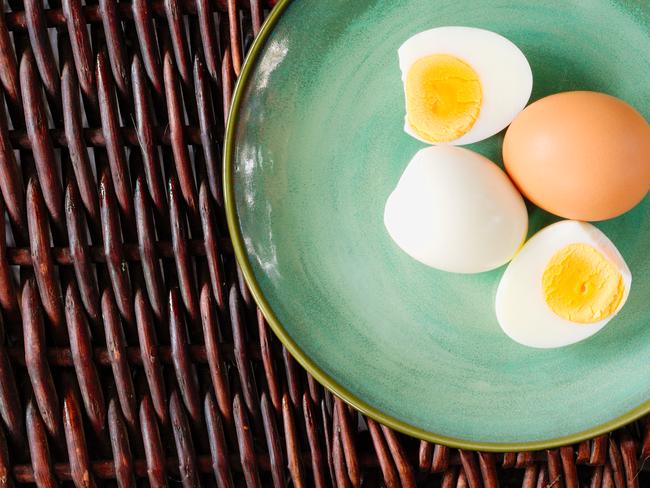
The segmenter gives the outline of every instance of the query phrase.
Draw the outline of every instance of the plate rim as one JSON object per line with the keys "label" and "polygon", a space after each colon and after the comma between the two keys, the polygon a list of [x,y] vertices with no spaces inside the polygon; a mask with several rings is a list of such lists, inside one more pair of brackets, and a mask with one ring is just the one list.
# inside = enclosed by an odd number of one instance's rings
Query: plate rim
{"label": "plate rim", "polygon": [[244,245],[236,206],[234,190],[234,160],[235,134],[244,92],[248,81],[259,56],[266,44],[268,38],[284,12],[295,0],[279,0],[264,22],[258,35],[251,46],[243,64],[233,92],[224,138],[223,171],[223,185],[225,210],[228,228],[237,262],[254,299],[272,330],[295,359],[321,384],[341,399],[359,411],[376,421],[409,436],[454,448],[490,452],[527,451],[548,449],[581,442],[610,432],[626,425],[640,418],[650,412],[650,400],[616,418],[583,431],[564,436],[547,439],[512,443],[475,441],[438,434],[416,426],[385,413],[358,397],[331,377],[303,352],[286,330],[275,314],[270,303],[266,298],[255,276]]}

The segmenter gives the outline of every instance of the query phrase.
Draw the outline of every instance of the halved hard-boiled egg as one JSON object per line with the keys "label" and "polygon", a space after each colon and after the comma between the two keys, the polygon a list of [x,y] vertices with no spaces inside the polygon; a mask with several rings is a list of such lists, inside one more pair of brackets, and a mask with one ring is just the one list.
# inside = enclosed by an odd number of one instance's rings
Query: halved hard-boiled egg
{"label": "halved hard-boiled egg", "polygon": [[629,294],[632,280],[631,273],[623,258],[614,245],[599,229],[588,223],[566,220],[546,227],[534,235],[524,246],[508,266],[499,284],[496,296],[496,316],[503,331],[513,340],[527,346],[541,348],[561,347],[584,340],[599,331],[621,310]]}
{"label": "halved hard-boiled egg", "polygon": [[416,260],[439,270],[463,273],[476,273],[496,268],[510,260],[522,244],[527,232],[528,216],[523,199],[503,171],[495,164],[481,155],[467,149],[448,145],[428,147],[419,151],[410,162],[385,205],[384,224],[390,236],[401,249]]}
{"label": "halved hard-boiled egg", "polygon": [[506,38],[496,33],[478,28],[447,26],[420,32],[404,42],[398,51],[406,104],[405,131],[417,139],[430,144],[449,143],[456,145],[470,144],[490,137],[507,127],[517,114],[523,110],[531,95],[533,78],[529,63],[519,48]]}

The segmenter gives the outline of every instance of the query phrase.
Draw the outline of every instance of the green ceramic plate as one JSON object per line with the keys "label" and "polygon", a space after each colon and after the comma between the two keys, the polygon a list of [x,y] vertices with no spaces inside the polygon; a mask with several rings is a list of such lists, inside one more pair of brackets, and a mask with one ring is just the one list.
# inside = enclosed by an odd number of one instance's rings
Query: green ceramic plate
{"label": "green ceramic plate", "polygon": [[[493,300],[502,269],[479,275],[455,275],[432,270],[409,258],[395,246],[383,228],[383,204],[412,155],[424,145],[403,133],[403,95],[396,50],[405,39],[419,31],[441,25],[465,25],[491,29],[514,41],[528,58],[534,72],[534,99],[563,90],[584,89],[604,91],[625,99],[650,119],[650,4],[643,0],[483,0],[281,0],[252,49],[236,91],[226,139],[225,179],[229,224],[238,257],[249,284],[268,321],[292,353],[320,381],[363,412],[399,430],[448,445],[486,450],[534,449],[578,441],[632,421],[650,408],[650,197],[627,215],[598,225],[617,245],[635,276],[630,296],[623,312],[600,333],[577,345],[555,350],[536,350],[520,346],[503,335],[495,319]],[[470,147],[499,163],[502,134]],[[531,214],[531,233],[554,220],[535,208]]]}

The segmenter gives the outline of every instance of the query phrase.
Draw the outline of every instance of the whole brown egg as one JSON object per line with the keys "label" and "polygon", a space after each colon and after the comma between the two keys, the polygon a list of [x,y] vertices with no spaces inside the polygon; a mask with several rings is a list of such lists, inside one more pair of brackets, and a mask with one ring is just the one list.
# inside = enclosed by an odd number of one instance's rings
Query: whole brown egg
{"label": "whole brown egg", "polygon": [[650,190],[650,126],[636,110],[620,99],[601,93],[585,91],[575,91],[555,94],[536,101],[518,115],[507,130],[503,146],[504,164],[509,175],[520,190],[531,202],[553,214],[569,219],[587,221],[597,221],[616,217],[636,206]]}

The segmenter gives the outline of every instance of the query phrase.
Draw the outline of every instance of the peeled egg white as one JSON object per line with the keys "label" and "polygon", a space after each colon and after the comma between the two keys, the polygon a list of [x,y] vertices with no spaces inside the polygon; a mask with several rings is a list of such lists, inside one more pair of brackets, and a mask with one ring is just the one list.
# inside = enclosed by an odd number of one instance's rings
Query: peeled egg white
{"label": "peeled egg white", "polygon": [[[498,34],[484,29],[454,26],[433,28],[419,33],[404,42],[398,50],[399,63],[404,84],[411,66],[420,58],[435,54],[447,54],[458,58],[471,66],[478,75],[482,86],[483,98],[481,109],[477,120],[469,131],[449,144],[460,145],[470,144],[488,138],[506,128],[519,112],[523,110],[531,95],[533,82],[532,71],[526,58],[519,48],[509,40]],[[410,135],[426,143],[432,143],[415,134],[406,119],[404,130]]]}
{"label": "peeled egg white", "polygon": [[[511,338],[522,345],[539,348],[552,348],[566,346],[586,339],[599,331],[618,313],[625,303],[629,294],[632,279],[630,271],[623,258],[612,242],[599,229],[588,223],[566,220],[551,225],[538,232],[528,241],[506,269],[497,290],[495,307],[497,319],[504,332]],[[604,320],[590,324],[578,324],[567,320],[555,314],[545,301],[542,285],[542,277],[547,265],[555,253],[569,244],[589,244],[611,261],[621,274],[624,286],[624,295],[616,311]]]}
{"label": "peeled egg white", "polygon": [[402,250],[418,261],[439,270],[462,273],[475,273],[497,268],[511,259],[521,245],[527,232],[528,218],[524,201],[503,171],[491,161],[479,154],[464,148],[446,145],[429,147],[419,151],[410,162],[385,205],[384,222],[389,235]]}

